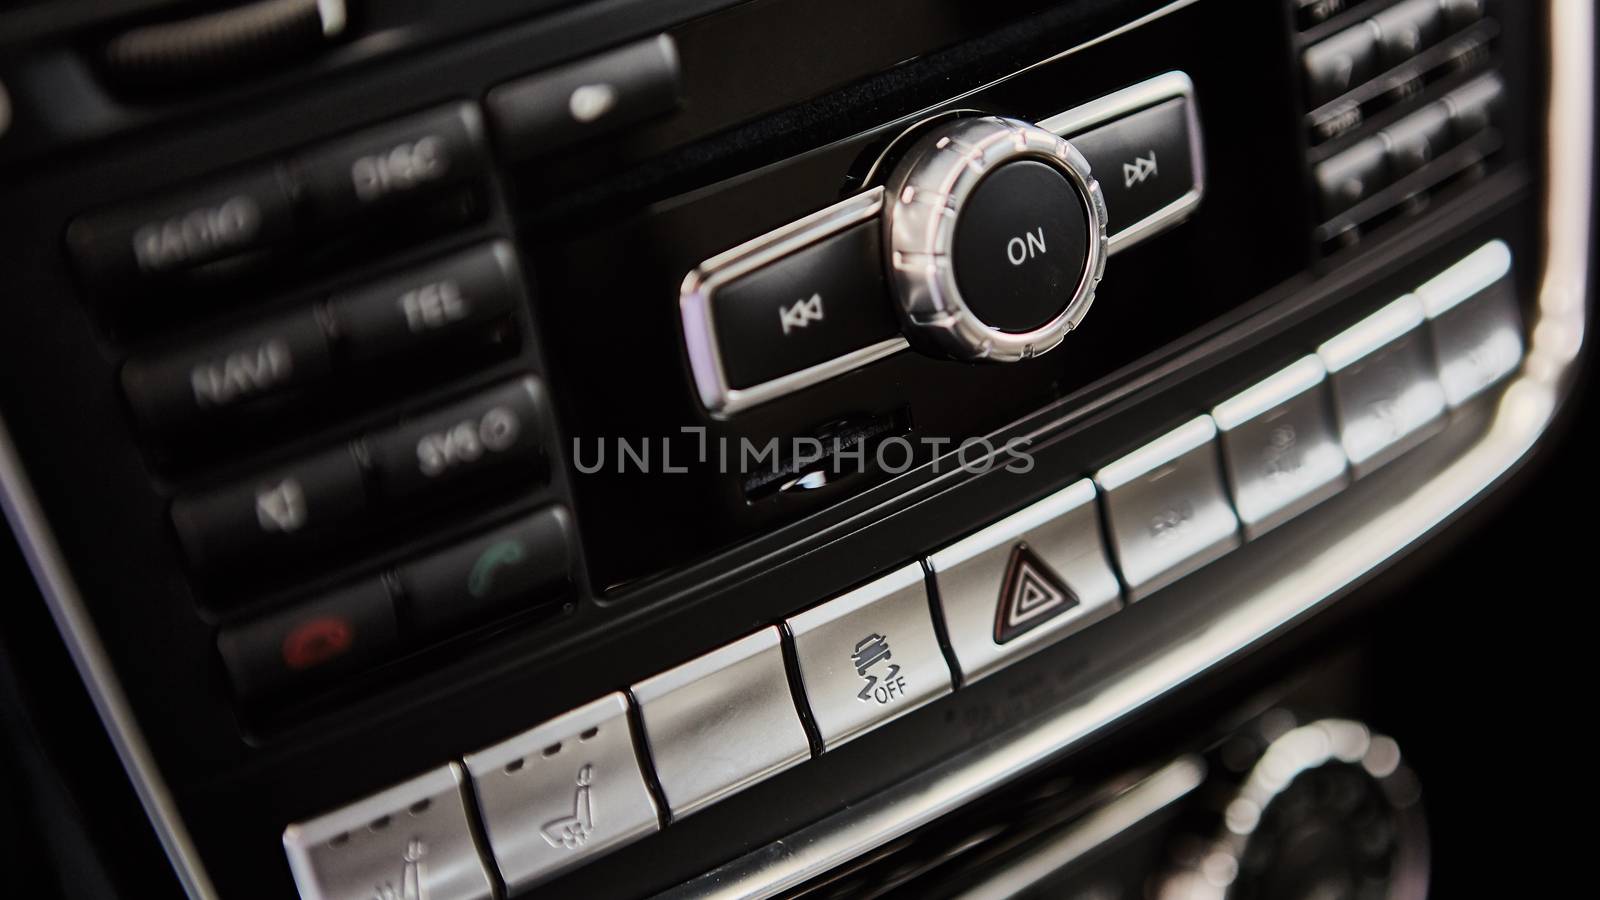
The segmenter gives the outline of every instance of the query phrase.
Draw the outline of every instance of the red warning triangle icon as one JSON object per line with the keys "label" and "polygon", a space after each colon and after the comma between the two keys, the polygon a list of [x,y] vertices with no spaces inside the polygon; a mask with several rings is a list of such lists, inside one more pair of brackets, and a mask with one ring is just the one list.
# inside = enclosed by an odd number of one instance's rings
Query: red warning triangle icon
{"label": "red warning triangle icon", "polygon": [[996,644],[1004,644],[1021,634],[1078,605],[1079,601],[1058,576],[1036,556],[1026,544],[1019,544],[1013,549],[998,600],[994,634]]}

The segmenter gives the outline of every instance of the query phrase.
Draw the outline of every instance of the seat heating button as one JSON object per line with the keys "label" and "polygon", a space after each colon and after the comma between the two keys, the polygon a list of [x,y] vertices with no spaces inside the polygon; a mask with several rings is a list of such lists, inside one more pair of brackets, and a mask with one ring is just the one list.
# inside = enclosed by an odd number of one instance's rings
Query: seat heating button
{"label": "seat heating button", "polygon": [[1447,404],[1457,408],[1516,370],[1522,359],[1524,349],[1521,318],[1511,274],[1512,259],[1509,247],[1502,241],[1493,241],[1483,246],[1416,290],[1429,322],[1439,379]]}
{"label": "seat heating button", "polygon": [[1189,99],[1179,97],[1068,138],[1088,160],[1102,190],[1108,212],[1108,229],[1113,247],[1117,246],[1120,234],[1197,190],[1203,173],[1198,171],[1192,142],[1199,138],[1191,133]]}
{"label": "seat heating button", "polygon": [[263,169],[198,185],[173,195],[129,204],[79,217],[68,228],[67,241],[79,269],[98,286],[112,292],[126,292],[144,282],[235,257],[262,251],[292,237],[295,229],[290,196],[276,169]]}
{"label": "seat heating button", "polygon": [[308,214],[325,230],[356,220],[380,214],[395,215],[402,224],[408,224],[401,210],[437,198],[483,177],[487,168],[480,116],[475,106],[460,104],[380,126],[312,148],[296,158],[291,166],[303,191]]}
{"label": "seat heating button", "polygon": [[348,525],[366,513],[368,503],[361,470],[348,448],[339,447],[281,469],[203,493],[181,497],[173,503],[172,520],[190,561],[199,567],[209,568],[232,562],[286,557],[314,547],[341,526]]}
{"label": "seat heating button", "polygon": [[426,494],[494,480],[527,485],[541,483],[547,478],[548,404],[542,383],[530,376],[494,389],[364,439],[375,477],[377,494],[386,502],[402,502]]}
{"label": "seat heating button", "polygon": [[1330,375],[1335,409],[1340,423],[1341,439],[1355,477],[1362,477],[1424,440],[1442,426],[1446,405],[1423,328],[1425,316],[1421,302],[1414,295],[1405,295],[1321,345],[1317,351]]}
{"label": "seat heating button", "polygon": [[1117,610],[1121,590],[1109,563],[1100,530],[1094,484],[1085,478],[933,554],[930,558],[949,639],[964,680],[969,683],[1112,614]]}
{"label": "seat heating button", "polygon": [[285,396],[324,382],[332,373],[332,359],[324,331],[315,313],[308,310],[172,353],[134,358],[122,369],[123,387],[135,412],[150,429],[164,431],[197,424],[232,413],[255,402]]}
{"label": "seat heating button", "polygon": [[675,818],[685,816],[810,758],[809,740],[800,721],[784,663],[777,627],[769,627],[637,684],[631,690],[638,704],[650,753],[667,804]]}
{"label": "seat heating button", "polygon": [[362,363],[414,355],[455,339],[494,338],[496,325],[510,319],[520,288],[513,251],[507,243],[497,241],[334,296],[329,306],[341,342],[352,360]]}
{"label": "seat heating button", "polygon": [[1369,20],[1355,25],[1317,43],[1304,51],[1303,60],[1310,105],[1316,107],[1333,99],[1366,81],[1378,73],[1381,64],[1378,43],[1379,37],[1376,25]]}
{"label": "seat heating button", "polygon": [[952,691],[951,675],[933,629],[922,567],[913,563],[787,620],[794,639],[798,670],[810,708],[826,750],[830,750]]}
{"label": "seat heating button", "polygon": [[637,761],[625,697],[615,692],[500,743],[464,757],[483,817],[488,845],[509,890],[521,892],[658,829],[658,815]]}
{"label": "seat heating button", "polygon": [[301,900],[365,900],[412,897],[434,900],[488,900],[494,895],[491,881],[473,840],[462,793],[464,776],[459,766],[452,763],[331,813],[285,828],[282,840]]}
{"label": "seat heating button", "polygon": [[251,622],[224,628],[218,638],[219,650],[238,695],[250,699],[264,697],[362,668],[392,654],[398,640],[397,626],[390,595],[381,580],[370,580],[291,607]]}
{"label": "seat heating button", "polygon": [[1218,405],[1211,414],[1218,427],[1235,508],[1247,539],[1252,540],[1338,492],[1348,483],[1348,465],[1331,416],[1325,388],[1326,374],[1318,357],[1308,356]]}
{"label": "seat heating button", "polygon": [[519,79],[491,89],[486,101],[498,142],[513,159],[544,153],[634,125],[672,111],[679,106],[680,75],[676,47],[670,36],[660,35],[583,61]]}
{"label": "seat heating button", "polygon": [[734,388],[746,388],[815,366],[896,337],[899,333],[883,280],[879,228],[871,222],[852,227],[716,288],[710,299],[718,349],[727,384]]}
{"label": "seat heating button", "polygon": [[570,517],[562,507],[548,507],[514,523],[400,566],[395,574],[402,593],[405,618],[413,629],[424,634],[446,633],[516,607],[550,597],[569,582],[571,566]]}
{"label": "seat heating button", "polygon": [[1216,443],[1216,426],[1208,415],[1193,420],[1099,470],[1094,476],[1106,503],[1109,535],[1132,599],[1141,599],[1218,558],[1240,545],[1239,523],[1222,483]]}

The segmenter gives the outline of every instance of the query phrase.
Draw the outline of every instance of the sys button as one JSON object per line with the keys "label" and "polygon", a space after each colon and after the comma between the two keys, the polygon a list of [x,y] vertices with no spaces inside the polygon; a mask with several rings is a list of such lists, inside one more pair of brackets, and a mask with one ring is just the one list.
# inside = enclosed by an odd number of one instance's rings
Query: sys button
{"label": "sys button", "polygon": [[880,236],[876,223],[865,223],[848,229],[735,280],[717,290],[711,301],[721,359],[729,387],[746,388],[797,372],[897,336],[899,330],[889,306],[881,266]]}

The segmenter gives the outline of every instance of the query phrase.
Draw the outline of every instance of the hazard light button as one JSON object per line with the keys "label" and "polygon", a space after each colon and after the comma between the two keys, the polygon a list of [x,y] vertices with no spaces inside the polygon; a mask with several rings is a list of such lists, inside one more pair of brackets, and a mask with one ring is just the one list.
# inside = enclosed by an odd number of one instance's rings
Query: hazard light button
{"label": "hazard light button", "polygon": [[935,575],[943,615],[962,678],[969,683],[1110,615],[1120,607],[1120,587],[1110,566],[1098,522],[1095,486],[1086,478],[933,554],[928,561]]}

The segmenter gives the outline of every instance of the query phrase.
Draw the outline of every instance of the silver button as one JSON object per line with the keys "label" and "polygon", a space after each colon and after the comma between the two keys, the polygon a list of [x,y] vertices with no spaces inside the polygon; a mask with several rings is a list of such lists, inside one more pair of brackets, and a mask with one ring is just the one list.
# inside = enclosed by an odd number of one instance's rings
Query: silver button
{"label": "silver button", "polygon": [[1085,478],[933,554],[930,558],[949,641],[964,678],[970,683],[1000,668],[1004,664],[1042,648],[1117,611],[1121,589],[1108,562],[1096,510],[1094,484]]}
{"label": "silver button", "polygon": [[1099,470],[1093,478],[1104,493],[1111,540],[1132,600],[1141,599],[1239,546],[1238,521],[1223,487],[1215,439],[1217,430],[1210,416],[1201,416]]}
{"label": "silver button", "polygon": [[1435,433],[1442,426],[1445,402],[1422,327],[1424,315],[1421,303],[1414,295],[1405,295],[1321,345],[1317,350],[1330,376],[1342,443],[1355,477],[1363,477]]}
{"label": "silver button", "polygon": [[649,748],[666,801],[674,816],[682,817],[810,758],[810,746],[789,687],[777,628],[770,627],[633,686],[632,691],[640,707]]}
{"label": "silver button", "polygon": [[319,818],[285,828],[282,841],[302,900],[372,900],[376,897],[424,897],[428,900],[475,900],[492,897],[491,883],[471,836],[461,790],[463,776],[459,765],[453,763]]}
{"label": "silver button", "polygon": [[1247,539],[1252,540],[1341,490],[1349,482],[1347,461],[1331,418],[1324,388],[1327,373],[1318,357],[1308,356],[1217,406],[1211,414],[1221,434],[1221,442],[1236,511]]}
{"label": "silver button", "polygon": [[507,886],[514,890],[534,885],[659,828],[658,814],[637,762],[624,695],[611,694],[463,759],[474,784],[490,848]]}
{"label": "silver button", "polygon": [[787,624],[794,638],[799,672],[814,720],[826,749],[831,750],[870,730],[952,691],[951,674],[935,636],[921,565],[911,564],[790,619]]}
{"label": "silver button", "polygon": [[1514,371],[1521,362],[1523,351],[1522,326],[1514,286],[1510,276],[1512,260],[1509,247],[1502,241],[1490,242],[1417,289],[1430,326],[1439,378],[1448,405],[1458,407]]}

